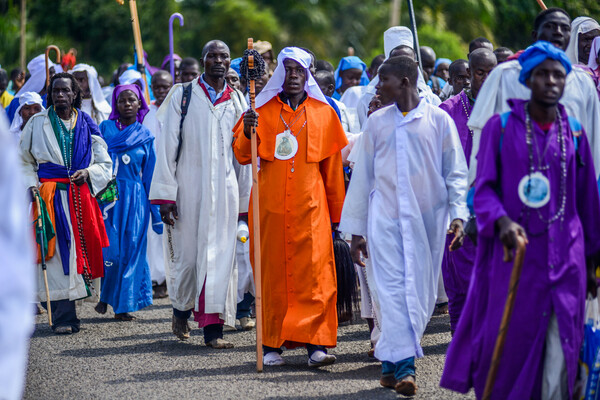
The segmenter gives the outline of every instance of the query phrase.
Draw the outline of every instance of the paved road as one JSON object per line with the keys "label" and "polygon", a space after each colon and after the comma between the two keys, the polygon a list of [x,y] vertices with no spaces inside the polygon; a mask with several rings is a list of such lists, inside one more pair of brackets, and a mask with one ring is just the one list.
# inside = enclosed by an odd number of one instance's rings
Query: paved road
{"label": "paved road", "polygon": [[[394,391],[379,386],[380,365],[365,356],[369,346],[368,328],[364,322],[340,327],[338,347],[330,351],[338,357],[336,364],[319,370],[308,370],[305,349],[284,352],[287,365],[280,367],[268,367],[260,374],[255,373],[255,331],[225,333],[236,347],[230,350],[215,350],[204,346],[201,329],[193,329],[190,341],[180,342],[171,334],[171,306],[166,298],[135,314],[139,318],[132,322],[117,322],[110,311],[104,316],[96,315],[90,302],[78,308],[83,327],[79,333],[68,336],[55,336],[46,323],[46,314],[38,316],[35,333],[32,337],[25,399],[223,399],[272,399],[279,398],[312,399],[399,399]],[[444,363],[446,349],[450,340],[448,316],[437,316],[432,319],[423,340],[425,357],[417,361],[417,382],[420,388],[417,399],[473,399],[473,395],[463,396],[441,389],[438,384]]]}

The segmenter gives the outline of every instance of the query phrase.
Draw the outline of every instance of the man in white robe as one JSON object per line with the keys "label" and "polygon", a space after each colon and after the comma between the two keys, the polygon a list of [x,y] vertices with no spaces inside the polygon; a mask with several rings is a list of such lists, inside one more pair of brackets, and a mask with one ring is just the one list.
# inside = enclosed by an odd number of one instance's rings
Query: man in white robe
{"label": "man in white robe", "polygon": [[25,189],[20,168],[20,161],[14,140],[8,132],[7,122],[4,112],[0,109],[0,203],[4,211],[0,214],[0,275],[0,365],[0,398],[8,400],[21,400],[27,366],[29,338],[33,330],[34,322],[32,306],[35,290],[35,269],[31,227],[26,206]]}
{"label": "man in white robe", "polygon": [[[456,127],[449,115],[419,97],[417,86],[418,68],[411,57],[401,56],[386,60],[380,69],[380,82],[377,87],[383,104],[391,104],[371,114],[366,125],[343,210],[340,231],[353,234],[351,253],[355,262],[364,266],[360,253],[371,260],[381,316],[380,323],[381,335],[375,347],[375,356],[383,362],[382,386],[394,387],[399,394],[412,395],[416,392],[414,358],[424,356],[420,341],[434,309],[449,215],[451,221],[450,228],[456,235],[452,248],[460,247],[464,235],[462,225],[469,215],[466,207],[467,177],[467,166]],[[364,237],[369,237],[368,252]]]}
{"label": "man in white robe", "polygon": [[[214,348],[232,348],[233,344],[223,339],[223,323],[235,327],[235,308],[237,297],[237,272],[235,268],[235,255],[238,215],[247,213],[251,182],[249,167],[240,167],[234,157],[232,149],[232,128],[247,107],[242,94],[226,85],[225,78],[230,63],[229,48],[222,41],[211,41],[204,46],[202,62],[205,72],[190,83],[174,85],[161,106],[157,117],[163,128],[157,142],[157,160],[149,198],[156,204],[161,204],[161,215],[164,223],[168,225],[164,235],[168,289],[174,310],[173,321],[173,333],[182,340],[189,338],[189,328],[187,321],[193,309],[198,324],[204,328],[205,343]],[[184,87],[191,84],[192,90],[188,112],[180,134],[181,108]]]}
{"label": "man in white robe", "polygon": [[102,122],[108,119],[111,112],[111,107],[104,97],[98,78],[98,74],[95,68],[90,65],[81,63],[74,66],[70,73],[77,79],[82,91],[82,110],[90,115],[94,121],[98,126]]}
{"label": "man in white robe", "polygon": [[[500,64],[489,74],[478,95],[477,101],[473,108],[468,124],[469,128],[473,131],[473,145],[469,173],[469,183],[474,183],[477,166],[477,155],[483,127],[494,114],[506,112],[510,110],[507,100],[512,98],[523,99],[529,99],[531,95],[530,89],[518,83],[521,67],[517,59]],[[588,136],[597,178],[600,174],[600,104],[594,83],[589,74],[574,64],[572,71],[568,74],[561,102],[565,107],[568,114],[581,122]],[[532,34],[534,40],[545,40],[564,50],[569,42],[571,26],[568,14],[562,9],[553,8],[539,13],[534,22],[534,30]]]}
{"label": "man in white robe", "polygon": [[[148,229],[148,237],[147,255],[153,287],[153,298],[163,298],[168,296],[167,292],[164,254],[163,247],[163,235],[155,232],[150,223]],[[151,87],[156,100],[149,105],[149,111],[144,118],[143,125],[147,127],[156,139],[157,144],[161,134],[161,125],[156,117],[157,111],[162,104],[173,85],[173,79],[168,71],[163,70],[159,70],[153,75]],[[152,206],[152,212],[158,212],[157,206]]]}
{"label": "man in white robe", "polygon": [[[53,329],[56,334],[71,334],[79,331],[80,322],[76,315],[75,300],[89,297],[91,281],[85,282],[83,273],[77,271],[82,264],[82,243],[87,242],[86,268],[91,269],[91,279],[103,276],[102,247],[109,245],[98,205],[93,196],[105,188],[112,175],[112,162],[97,126],[88,115],[80,111],[81,98],[79,86],[71,74],[61,73],[54,76],[50,83],[48,109],[33,116],[25,127],[21,137],[21,156],[26,186],[40,192],[48,209],[55,210],[62,209],[65,224],[61,226],[58,212],[55,218],[56,245],[54,255],[46,261],[49,288],[53,319]],[[71,132],[72,144],[65,147],[66,135],[54,131],[53,118],[59,118],[65,129]],[[38,264],[38,296],[40,301],[47,302],[42,271]],[[74,210],[84,215],[72,222],[70,203],[74,203]],[[85,241],[77,240],[80,222],[84,230]],[[96,236],[88,236],[87,224],[93,225]],[[56,191],[50,188],[48,198],[43,186],[56,184]],[[65,246],[61,246],[61,237],[66,237]],[[63,119],[63,114],[68,116],[70,110],[70,118]],[[64,254],[63,249],[68,249],[70,253]],[[72,150],[65,150],[69,146]],[[57,135],[61,138],[59,143]]]}

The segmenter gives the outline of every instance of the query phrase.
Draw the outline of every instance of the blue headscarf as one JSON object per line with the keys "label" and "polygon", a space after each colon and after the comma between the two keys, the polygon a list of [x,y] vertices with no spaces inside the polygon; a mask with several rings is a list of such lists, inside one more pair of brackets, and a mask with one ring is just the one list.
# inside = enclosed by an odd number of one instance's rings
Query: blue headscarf
{"label": "blue headscarf", "polygon": [[545,41],[537,41],[536,43],[529,47],[519,56],[518,60],[522,67],[522,68],[519,78],[519,82],[526,86],[526,81],[530,76],[533,70],[540,64],[547,59],[551,59],[559,61],[565,69],[567,74],[571,71],[572,67],[569,59],[564,51],[558,48],[549,42]]}
{"label": "blue headscarf", "polygon": [[335,78],[335,87],[336,91],[341,87],[342,83],[342,79],[340,75],[341,72],[350,69],[358,69],[362,70],[362,74],[361,79],[359,86],[364,86],[369,84],[369,80],[366,71],[367,67],[365,63],[358,57],[354,56],[348,56],[341,59],[339,64],[334,74]]}
{"label": "blue headscarf", "polygon": [[240,66],[242,59],[240,56],[239,58],[232,59],[230,63],[230,68],[234,70],[240,75]]}
{"label": "blue headscarf", "polygon": [[434,68],[434,74],[436,73],[438,68],[440,64],[441,64],[445,63],[449,65],[453,62],[450,59],[446,58],[438,58],[435,63]]}

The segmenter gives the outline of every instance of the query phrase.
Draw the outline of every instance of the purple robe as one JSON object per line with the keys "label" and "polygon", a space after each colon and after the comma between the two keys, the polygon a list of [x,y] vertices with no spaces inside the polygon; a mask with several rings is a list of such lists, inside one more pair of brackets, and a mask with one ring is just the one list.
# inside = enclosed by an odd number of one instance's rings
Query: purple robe
{"label": "purple robe", "polygon": [[[529,170],[529,154],[526,142],[525,107],[526,101],[513,99],[508,101],[512,110],[503,133],[500,115],[493,116],[484,127],[480,149],[477,156],[478,164],[474,202],[479,234],[476,260],[464,310],[447,354],[446,364],[440,383],[442,387],[465,393],[473,386],[479,399],[482,395],[508,291],[512,263],[503,262],[503,247],[494,224],[501,217],[507,215],[526,229],[529,241],[514,310],[507,333],[505,346],[491,399],[527,399],[540,397],[545,341],[549,319],[554,311],[557,318],[566,365],[568,386],[571,394],[575,382],[579,352],[583,337],[584,313],[586,294],[586,257],[597,253],[600,248],[600,236],[597,228],[600,224],[600,201],[588,139],[583,131],[572,132],[564,107],[559,105],[566,142],[567,172],[564,221],[558,220],[549,225],[538,217],[537,210],[548,220],[560,207],[560,147],[557,141],[557,123],[553,124],[546,135],[533,121],[534,134],[541,153],[549,140],[549,147],[543,161],[550,168],[542,173],[550,180],[550,199],[548,204],[536,210],[525,207],[518,194],[518,184]],[[577,156],[573,138],[579,134]],[[534,162],[537,170],[537,155],[534,150]]]}
{"label": "purple robe", "polygon": [[[444,255],[442,263],[442,275],[447,296],[449,309],[451,330],[455,331],[464,306],[475,259],[476,248],[469,237],[465,237],[464,244],[460,249],[450,252],[449,247],[454,238],[454,234],[449,234],[446,238],[446,243],[444,249]],[[440,108],[447,112],[452,118],[456,125],[468,165],[469,165],[473,141],[472,133],[467,125],[468,118],[472,110],[472,106],[468,97],[463,90],[457,95],[447,100],[440,105]]]}

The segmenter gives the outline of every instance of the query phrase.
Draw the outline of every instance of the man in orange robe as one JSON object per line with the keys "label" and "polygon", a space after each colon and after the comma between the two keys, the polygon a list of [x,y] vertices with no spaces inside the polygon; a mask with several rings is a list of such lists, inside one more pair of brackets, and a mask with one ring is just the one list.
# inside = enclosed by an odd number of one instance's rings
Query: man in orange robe
{"label": "man in orange robe", "polygon": [[341,150],[347,143],[343,128],[334,110],[328,103],[309,71],[312,56],[298,48],[290,47],[282,50],[278,57],[278,65],[271,79],[256,99],[256,112],[249,110],[238,122],[234,130],[234,154],[241,164],[251,164],[250,131],[256,125],[260,163],[258,178],[260,197],[260,223],[261,235],[264,365],[283,365],[281,346],[291,348],[306,346],[309,355],[308,366],[315,367],[335,363],[335,356],[327,354],[326,347],[335,347],[337,342],[336,279],[332,239],[332,229],[339,221],[344,198],[344,186]]}

